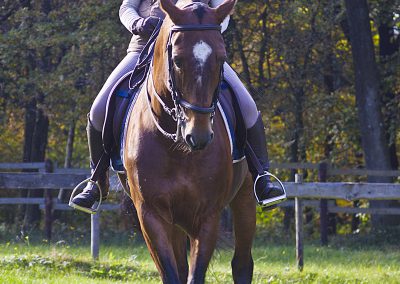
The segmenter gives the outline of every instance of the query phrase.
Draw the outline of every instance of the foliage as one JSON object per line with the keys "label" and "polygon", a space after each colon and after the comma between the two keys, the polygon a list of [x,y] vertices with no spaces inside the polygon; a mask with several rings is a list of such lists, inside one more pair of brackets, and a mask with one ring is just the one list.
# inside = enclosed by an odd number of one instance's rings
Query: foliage
{"label": "foliage", "polygon": [[[238,1],[233,20],[236,26],[229,28],[226,37],[228,41],[231,63],[243,78],[249,78],[253,94],[263,112],[267,127],[268,141],[272,159],[276,161],[292,160],[291,150],[296,132],[300,134],[299,147],[304,149],[305,153],[300,160],[316,162],[327,158],[337,166],[359,166],[361,150],[353,90],[351,51],[345,29],[345,11],[340,1],[258,1]],[[44,11],[39,2],[32,1],[30,7],[21,7],[6,0],[1,15],[11,14],[4,22],[0,39],[0,81],[1,145],[1,153],[21,153],[23,120],[11,121],[17,109],[22,109],[33,97],[44,97],[40,106],[50,118],[50,131],[47,156],[62,164],[69,124],[72,120],[77,122],[73,165],[83,165],[87,158],[84,127],[85,117],[96,94],[113,68],[123,57],[130,35],[120,23],[117,15],[120,1],[69,1],[52,1],[50,11]],[[397,79],[400,72],[398,51],[389,58],[379,59],[382,77],[382,92],[398,94],[400,87]],[[374,0],[371,4],[374,38],[378,38],[377,29],[387,14],[398,15],[396,1],[389,2]],[[399,96],[395,94],[395,99],[385,101],[391,142],[398,143]],[[1,161],[18,161],[21,155],[1,155]],[[300,108],[303,125],[298,125],[296,112]],[[399,25],[398,17],[392,17],[391,25]],[[378,50],[379,41],[374,41]],[[11,134],[17,131],[18,135]]]}
{"label": "foliage", "polygon": [[[107,1],[99,5],[98,1],[52,1],[51,11],[47,14],[35,6],[31,7],[20,8],[8,19],[5,33],[0,38],[0,58],[1,99],[2,113],[12,115],[15,109],[23,109],[33,98],[41,100],[40,107],[50,119],[51,126],[47,156],[61,163],[63,158],[68,127],[72,120],[78,121],[75,160],[78,165],[86,159],[86,142],[84,128],[86,114],[90,108],[91,103],[107,77],[113,68],[123,56],[128,42],[129,34],[122,26],[117,18],[119,1]],[[7,138],[18,138],[13,143],[23,144],[22,129],[18,136],[5,135],[1,137],[5,143],[10,144]],[[6,120],[2,120],[1,127],[7,128],[4,132],[17,129],[10,124]],[[12,158],[1,156],[1,160],[9,162],[18,162],[18,155]],[[23,121],[19,120],[18,128],[23,129]]]}
{"label": "foliage", "polygon": [[[239,33],[243,48],[237,44],[237,36],[230,46],[232,62],[243,78],[247,77],[251,79],[254,95],[262,109],[267,123],[268,140],[272,159],[280,161],[293,160],[292,146],[296,139],[295,133],[299,134],[299,161],[318,162],[326,159],[338,167],[359,167],[363,153],[361,148],[353,87],[353,69],[350,46],[346,32],[346,16],[344,8],[340,1],[323,1],[265,1],[239,2],[234,15],[237,27],[235,33]],[[397,124],[399,120],[397,115],[399,111],[398,96],[399,82],[394,78],[399,75],[398,51],[388,60],[384,61],[386,65],[381,67],[383,76],[382,93],[390,91],[395,94],[396,99],[388,101],[387,112],[391,114],[390,125],[391,138],[394,143],[399,143]],[[383,1],[371,1],[373,4],[371,16],[375,25],[374,38],[379,38],[377,27],[381,21],[378,15],[383,15],[383,11],[395,13],[398,8],[394,3],[383,5]],[[379,49],[379,41],[375,41],[377,52]],[[391,26],[400,24],[396,21]]]}

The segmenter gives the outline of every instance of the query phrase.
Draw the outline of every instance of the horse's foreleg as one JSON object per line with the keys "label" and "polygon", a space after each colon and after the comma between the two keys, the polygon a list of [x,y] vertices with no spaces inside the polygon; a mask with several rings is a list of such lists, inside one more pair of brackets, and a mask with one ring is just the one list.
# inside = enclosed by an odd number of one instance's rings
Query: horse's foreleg
{"label": "horse's foreleg", "polygon": [[251,283],[253,272],[253,261],[251,251],[256,225],[256,205],[252,190],[252,184],[250,176],[247,176],[246,180],[233,200],[230,205],[233,214],[233,218],[235,239],[235,249],[234,256],[231,263],[234,283]]}
{"label": "horse's foreleg", "polygon": [[172,235],[174,228],[172,224],[167,223],[164,219],[153,212],[149,212],[148,210],[143,210],[143,208],[138,208],[138,214],[143,234],[145,240],[151,255],[161,276],[163,283],[181,283],[179,277],[178,270],[173,247],[171,243]]}
{"label": "horse's foreleg", "polygon": [[187,234],[180,229],[181,228],[175,227],[173,233],[172,243],[176,261],[178,269],[179,276],[181,283],[185,283],[187,282],[188,274],[189,267],[187,257]]}
{"label": "horse's foreleg", "polygon": [[210,216],[207,221],[202,224],[200,229],[198,233],[194,236],[190,236],[191,245],[190,254],[190,268],[188,280],[187,284],[188,283],[192,284],[197,283],[204,283],[205,279],[206,271],[211,258],[215,247],[218,234],[219,224],[219,216]]}

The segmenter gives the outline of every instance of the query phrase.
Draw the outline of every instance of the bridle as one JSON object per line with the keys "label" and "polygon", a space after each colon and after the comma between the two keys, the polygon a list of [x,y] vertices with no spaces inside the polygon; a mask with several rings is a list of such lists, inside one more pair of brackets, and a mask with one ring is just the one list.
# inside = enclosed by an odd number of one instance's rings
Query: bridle
{"label": "bridle", "polygon": [[181,135],[181,126],[185,123],[186,119],[185,110],[190,110],[197,113],[204,114],[209,114],[211,122],[212,124],[214,118],[221,86],[221,80],[223,77],[223,69],[221,64],[221,67],[219,81],[218,85],[214,93],[212,102],[210,107],[203,107],[192,104],[183,98],[181,91],[177,88],[176,84],[174,68],[173,67],[174,63],[172,55],[172,37],[175,32],[200,31],[214,30],[221,31],[221,25],[205,24],[201,24],[197,25],[175,25],[170,29],[167,45],[168,69],[169,76],[168,81],[168,87],[174,104],[173,108],[168,107],[164,102],[159,94],[158,95],[155,89],[151,71],[147,81],[151,77],[153,93],[165,111],[177,124],[176,133],[169,133],[162,128],[156,118],[150,103],[151,98],[148,90],[146,88],[148,101],[151,112],[152,118],[158,129],[162,134],[176,142],[178,141]]}

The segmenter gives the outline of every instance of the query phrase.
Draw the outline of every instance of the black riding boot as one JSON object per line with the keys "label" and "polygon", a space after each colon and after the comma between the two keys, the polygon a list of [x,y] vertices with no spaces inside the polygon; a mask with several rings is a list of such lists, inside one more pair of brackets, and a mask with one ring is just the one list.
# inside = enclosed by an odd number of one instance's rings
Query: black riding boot
{"label": "black riding boot", "polygon": [[[88,182],[86,186],[80,194],[76,195],[71,201],[69,205],[79,210],[89,213],[95,213],[92,208],[95,203],[100,201],[100,197],[102,195],[102,200],[106,200],[109,190],[109,180],[108,169],[106,166],[103,172],[99,173],[98,177],[97,184],[93,182]],[[96,166],[103,154],[104,150],[102,140],[102,133],[96,130],[90,121],[88,116],[87,133],[88,142],[90,157],[90,165],[92,172],[95,170]],[[99,186],[102,194],[100,195]],[[109,163],[109,160],[106,162]]]}
{"label": "black riding boot", "polygon": [[[276,186],[271,182],[270,177],[267,173],[269,169],[269,161],[267,151],[266,140],[263,121],[260,113],[257,120],[253,127],[247,129],[247,147],[252,148],[246,150],[247,161],[248,161],[250,171],[253,177],[254,183],[254,193],[258,203],[261,205],[270,206],[281,202],[286,199],[286,194],[283,188]],[[251,149],[254,155],[251,154]]]}

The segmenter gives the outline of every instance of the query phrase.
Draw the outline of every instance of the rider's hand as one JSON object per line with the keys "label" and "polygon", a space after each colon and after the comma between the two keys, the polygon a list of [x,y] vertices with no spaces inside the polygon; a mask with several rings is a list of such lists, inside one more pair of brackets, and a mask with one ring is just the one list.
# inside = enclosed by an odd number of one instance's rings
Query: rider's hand
{"label": "rider's hand", "polygon": [[132,29],[132,33],[135,34],[146,37],[149,37],[152,33],[157,25],[160,19],[158,17],[150,16],[151,17],[144,18],[140,18],[133,23]]}

